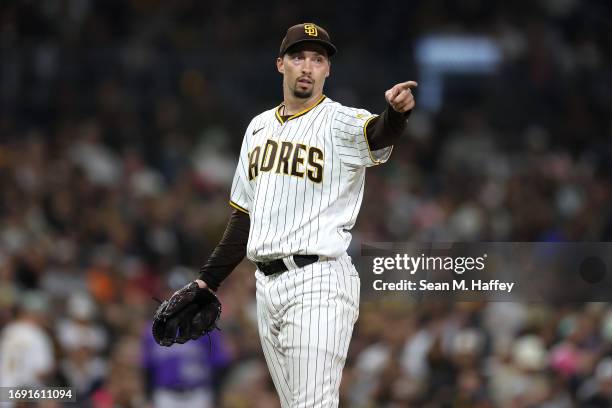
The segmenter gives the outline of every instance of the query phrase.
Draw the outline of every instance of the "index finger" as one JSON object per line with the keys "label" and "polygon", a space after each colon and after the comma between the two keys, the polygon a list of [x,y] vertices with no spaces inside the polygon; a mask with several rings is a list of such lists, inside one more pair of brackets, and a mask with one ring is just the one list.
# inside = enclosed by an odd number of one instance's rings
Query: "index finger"
{"label": "index finger", "polygon": [[404,89],[408,89],[417,87],[418,85],[419,84],[415,81],[406,81],[408,82],[399,83],[398,86]]}

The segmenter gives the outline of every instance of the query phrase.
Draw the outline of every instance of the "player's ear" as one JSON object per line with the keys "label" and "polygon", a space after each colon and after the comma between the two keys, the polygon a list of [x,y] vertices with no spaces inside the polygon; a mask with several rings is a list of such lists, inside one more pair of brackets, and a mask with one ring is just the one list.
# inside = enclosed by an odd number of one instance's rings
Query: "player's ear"
{"label": "player's ear", "polygon": [[278,57],[276,61],[277,69],[279,73],[284,74],[284,63],[283,58]]}
{"label": "player's ear", "polygon": [[325,78],[329,77],[331,69],[331,61],[328,57],[328,67],[327,72]]}

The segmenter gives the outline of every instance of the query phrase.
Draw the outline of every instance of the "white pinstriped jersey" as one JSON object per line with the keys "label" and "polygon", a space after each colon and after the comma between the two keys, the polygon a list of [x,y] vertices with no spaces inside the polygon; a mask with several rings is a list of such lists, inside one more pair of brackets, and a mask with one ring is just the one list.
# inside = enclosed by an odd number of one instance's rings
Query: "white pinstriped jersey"
{"label": "white pinstriped jersey", "polygon": [[246,256],[253,261],[261,262],[297,254],[311,254],[338,258],[347,250],[351,237],[350,231],[354,224],[362,201],[366,167],[382,163],[388,160],[393,146],[371,152],[367,139],[366,130],[367,123],[376,116],[365,110],[347,107],[323,96],[313,106],[284,120],[279,114],[280,106],[264,112],[253,118],[246,130],[231,190],[230,203],[234,208],[248,213],[250,217],[250,229]]}

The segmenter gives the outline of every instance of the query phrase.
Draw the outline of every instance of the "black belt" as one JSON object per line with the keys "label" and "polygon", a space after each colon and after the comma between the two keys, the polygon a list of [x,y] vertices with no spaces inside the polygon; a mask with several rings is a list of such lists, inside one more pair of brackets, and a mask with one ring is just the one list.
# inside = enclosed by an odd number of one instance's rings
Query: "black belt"
{"label": "black belt", "polygon": [[[255,262],[258,268],[263,274],[267,276],[278,273],[287,271],[288,269],[284,263],[283,259],[277,259],[272,261],[266,262]],[[315,255],[293,255],[293,259],[296,265],[300,268],[316,262],[319,260],[319,256]]]}

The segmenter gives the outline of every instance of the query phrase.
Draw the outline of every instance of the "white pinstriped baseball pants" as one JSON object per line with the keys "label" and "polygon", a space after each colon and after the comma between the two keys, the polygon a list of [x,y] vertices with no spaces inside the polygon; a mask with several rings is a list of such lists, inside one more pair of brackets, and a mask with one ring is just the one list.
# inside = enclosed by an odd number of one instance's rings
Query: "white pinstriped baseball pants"
{"label": "white pinstriped baseball pants", "polygon": [[266,361],[283,408],[337,407],[339,403],[339,386],[354,325],[359,312],[360,280],[348,254],[336,259],[316,262],[301,268],[296,267],[282,273],[266,276],[259,269],[255,272],[257,287],[256,292],[259,333]]}

